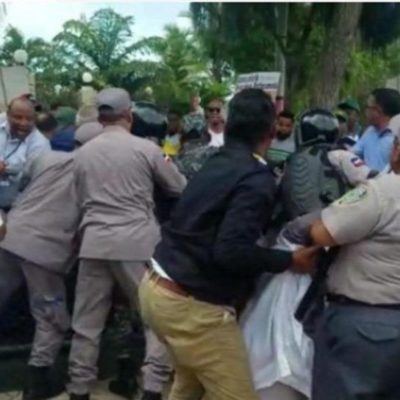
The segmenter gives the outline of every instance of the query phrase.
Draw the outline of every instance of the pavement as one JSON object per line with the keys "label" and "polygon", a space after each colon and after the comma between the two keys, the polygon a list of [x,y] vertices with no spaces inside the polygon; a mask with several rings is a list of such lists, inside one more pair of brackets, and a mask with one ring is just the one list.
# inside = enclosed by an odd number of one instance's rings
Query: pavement
{"label": "pavement", "polygon": [[[102,381],[97,384],[94,389],[91,395],[91,400],[127,400],[124,398],[113,394],[108,391],[108,381]],[[22,400],[22,392],[13,391],[13,392],[0,393],[0,400]],[[50,400],[69,400],[68,394],[64,392],[60,395]],[[135,399],[136,400],[140,400],[140,392]]]}
{"label": "pavement", "polygon": [[[95,386],[91,395],[91,400],[126,400],[125,398],[114,394],[109,392],[108,388],[109,380],[104,381],[99,381]],[[0,400],[22,400],[22,391],[12,391],[10,392],[6,392],[0,393]],[[65,392],[60,395],[56,397],[48,400],[70,400],[66,392]],[[164,400],[168,399],[169,385],[168,385],[163,396]],[[140,400],[141,396],[140,391],[133,400]]]}
{"label": "pavement", "polygon": [[[127,400],[122,397],[113,394],[109,392],[107,387],[109,382],[105,381],[98,383],[94,389],[93,393],[90,400]],[[22,392],[8,392],[6,393],[0,393],[0,400],[22,400]],[[65,392],[60,395],[50,400],[68,400],[69,398]]]}

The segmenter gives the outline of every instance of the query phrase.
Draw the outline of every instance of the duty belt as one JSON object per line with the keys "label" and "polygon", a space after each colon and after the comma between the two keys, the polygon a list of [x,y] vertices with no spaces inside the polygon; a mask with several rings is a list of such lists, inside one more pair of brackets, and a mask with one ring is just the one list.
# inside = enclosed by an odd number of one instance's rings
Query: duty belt
{"label": "duty belt", "polygon": [[347,297],[343,295],[329,294],[327,294],[326,298],[329,303],[330,303],[348,306],[361,306],[366,307],[381,308],[397,310],[400,310],[400,304],[372,304],[352,299]]}

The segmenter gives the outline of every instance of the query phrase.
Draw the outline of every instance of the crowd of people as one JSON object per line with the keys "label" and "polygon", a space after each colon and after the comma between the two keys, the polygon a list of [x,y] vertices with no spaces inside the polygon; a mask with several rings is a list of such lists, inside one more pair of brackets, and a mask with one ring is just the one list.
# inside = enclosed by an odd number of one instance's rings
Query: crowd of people
{"label": "crowd of people", "polygon": [[[400,269],[398,265],[400,234],[400,92],[384,88],[374,90],[368,98],[364,131],[360,106],[352,97],[340,102],[335,110],[313,108],[296,117],[289,109],[278,113],[270,96],[260,89],[243,89],[228,104],[216,97],[202,108],[199,96],[192,96],[188,115],[171,108],[164,114],[154,103],[134,102],[122,88],[107,88],[98,93],[95,106],[84,106],[78,111],[57,105],[47,112],[26,95],[12,101],[0,124],[0,207],[4,212],[0,227],[0,319],[13,293],[26,282],[35,329],[23,400],[45,400],[67,391],[71,400],[88,400],[97,377],[101,338],[117,291],[126,301],[131,318],[140,313],[146,345],[142,368],[142,400],[160,400],[172,379],[169,400],[319,400],[400,399],[400,387],[396,374],[400,367]],[[124,362],[109,390],[130,399],[139,389],[136,369]],[[55,381],[50,373],[68,332],[73,330],[68,367],[69,380],[66,386]],[[78,267],[72,316],[68,313],[65,278]]]}

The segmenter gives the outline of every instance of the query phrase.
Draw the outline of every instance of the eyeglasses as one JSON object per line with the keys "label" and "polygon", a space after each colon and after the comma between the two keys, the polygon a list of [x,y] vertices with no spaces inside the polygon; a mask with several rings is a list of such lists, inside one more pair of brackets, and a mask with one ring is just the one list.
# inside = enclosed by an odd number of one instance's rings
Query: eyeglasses
{"label": "eyeglasses", "polygon": [[207,111],[211,113],[213,112],[220,113],[221,111],[221,109],[216,107],[210,107],[206,109],[208,110]]}

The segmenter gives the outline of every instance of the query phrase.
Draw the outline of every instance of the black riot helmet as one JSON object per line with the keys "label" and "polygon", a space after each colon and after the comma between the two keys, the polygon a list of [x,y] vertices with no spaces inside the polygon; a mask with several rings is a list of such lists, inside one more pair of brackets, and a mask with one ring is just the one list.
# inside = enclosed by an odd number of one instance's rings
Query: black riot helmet
{"label": "black riot helmet", "polygon": [[134,119],[131,132],[136,136],[144,138],[149,138],[156,139],[159,144],[165,138],[167,130],[167,117],[155,104],[151,102],[142,101],[133,103],[133,117]]}
{"label": "black riot helmet", "polygon": [[300,118],[296,131],[296,143],[298,147],[302,147],[320,143],[332,144],[336,142],[339,134],[339,124],[337,118],[332,113],[327,110],[315,108],[317,109],[312,109],[304,113]]}

